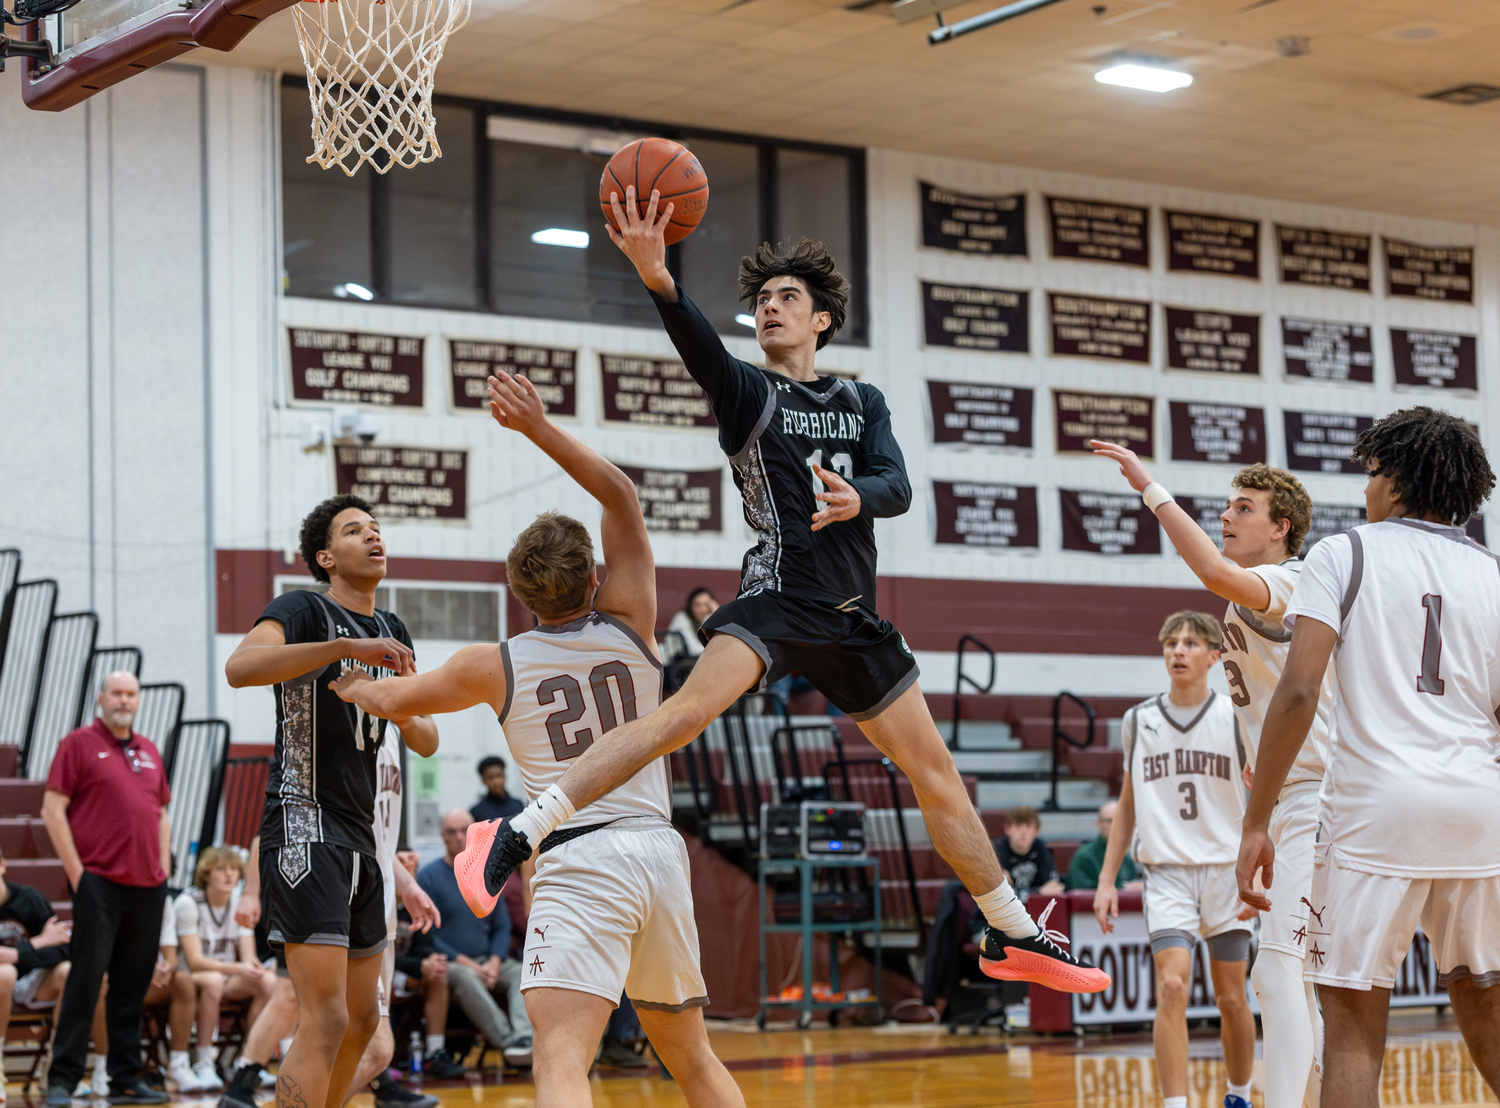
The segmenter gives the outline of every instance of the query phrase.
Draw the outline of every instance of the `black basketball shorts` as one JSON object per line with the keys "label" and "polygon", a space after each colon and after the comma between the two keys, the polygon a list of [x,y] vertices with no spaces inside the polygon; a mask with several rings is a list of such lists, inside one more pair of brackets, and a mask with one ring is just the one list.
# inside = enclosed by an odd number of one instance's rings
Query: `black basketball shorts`
{"label": "black basketball shorts", "polygon": [[837,707],[858,723],[878,716],[917,680],[920,669],[900,633],[890,622],[861,609],[846,610],[819,602],[768,591],[738,598],[720,607],[705,622],[700,633],[705,642],[714,634],[727,634],[745,643],[759,655],[766,668],[757,692],[791,673],[800,672]]}
{"label": "black basketball shorts", "polygon": [[262,907],[270,946],[278,951],[286,944],[330,945],[347,947],[351,958],[362,958],[382,952],[387,940],[383,879],[377,860],[371,855],[328,843],[299,843],[261,852],[260,858]]}

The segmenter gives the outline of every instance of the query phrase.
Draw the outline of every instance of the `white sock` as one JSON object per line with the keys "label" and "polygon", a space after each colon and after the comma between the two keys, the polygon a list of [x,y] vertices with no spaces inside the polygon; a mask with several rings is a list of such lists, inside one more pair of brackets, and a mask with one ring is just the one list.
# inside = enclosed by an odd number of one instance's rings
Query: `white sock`
{"label": "white sock", "polygon": [[293,1041],[292,1037],[288,1037],[280,1040],[278,1045],[280,1056],[284,1059],[288,1052]]}
{"label": "white sock", "polygon": [[1313,1064],[1303,1102],[1309,1108],[1320,1108],[1323,1070],[1325,1034],[1323,1021],[1318,1003],[1315,985],[1306,981],[1304,985],[1310,1022],[1313,1033],[1314,1053]]}
{"label": "white sock", "polygon": [[445,1043],[445,1034],[428,1034],[426,1037],[426,1054],[429,1057],[444,1049]]}
{"label": "white sock", "polygon": [[171,1050],[170,1052],[169,1065],[175,1067],[179,1065],[186,1066],[191,1066],[188,1051]]}
{"label": "white sock", "polygon": [[1003,882],[996,889],[975,898],[975,902],[991,926],[1014,938],[1025,938],[1037,935],[1040,931],[1008,882]]}
{"label": "white sock", "polygon": [[216,1047],[210,1046],[198,1046],[196,1050],[197,1061],[202,1062],[206,1061],[211,1063],[215,1061],[217,1053]]}
{"label": "white sock", "polygon": [[1248,1082],[1243,1085],[1236,1085],[1230,1081],[1227,1087],[1227,1095],[1234,1096],[1249,1101],[1251,1093],[1251,1083]]}
{"label": "white sock", "polygon": [[1164,1097],[1163,1104],[1164,1108],[1187,1108],[1187,1096],[1180,1096],[1178,1097]]}
{"label": "white sock", "polygon": [[1265,1067],[1265,1108],[1301,1108],[1307,1090],[1315,1052],[1314,1028],[1309,1012],[1307,990],[1302,977],[1304,961],[1288,952],[1261,947],[1250,977],[1261,1009],[1265,1056],[1277,1062]]}
{"label": "white sock", "polygon": [[575,813],[573,804],[562,790],[555,783],[525,807],[523,812],[511,818],[509,822],[513,829],[524,834],[534,851],[544,838]]}

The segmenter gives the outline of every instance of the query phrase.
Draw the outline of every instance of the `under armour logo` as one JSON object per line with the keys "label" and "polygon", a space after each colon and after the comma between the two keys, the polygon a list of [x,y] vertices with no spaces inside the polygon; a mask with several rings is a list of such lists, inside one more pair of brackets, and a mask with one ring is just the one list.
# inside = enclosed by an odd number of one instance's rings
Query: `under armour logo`
{"label": "under armour logo", "polygon": [[[533,933],[537,934],[541,938],[544,943],[546,939],[545,931],[548,929],[544,928],[533,927]],[[549,924],[547,928],[551,928]]]}
{"label": "under armour logo", "polygon": [[533,960],[528,967],[532,975],[535,976],[540,972],[545,963],[540,958],[538,954]]}
{"label": "under armour logo", "polygon": [[342,625],[337,625],[337,630],[339,634],[348,637],[352,637],[352,631],[348,628]]}
{"label": "under armour logo", "polygon": [[[1310,902],[1306,897],[1300,898],[1301,903],[1307,905],[1310,915],[1316,919],[1320,926],[1323,926],[1322,911],[1314,909]],[[1326,904],[1323,910],[1326,911]]]}
{"label": "under armour logo", "polygon": [[792,391],[789,384],[784,382],[776,382],[776,388],[781,391],[788,392]]}

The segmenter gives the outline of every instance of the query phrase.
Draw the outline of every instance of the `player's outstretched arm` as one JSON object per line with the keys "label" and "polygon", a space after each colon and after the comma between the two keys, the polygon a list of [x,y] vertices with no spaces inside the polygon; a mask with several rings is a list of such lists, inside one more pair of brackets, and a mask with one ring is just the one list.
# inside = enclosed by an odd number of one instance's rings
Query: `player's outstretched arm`
{"label": "player's outstretched arm", "polygon": [[413,670],[413,651],[395,638],[336,639],[331,641],[287,644],[284,625],[278,620],[267,618],[257,624],[244,638],[226,662],[226,679],[232,688],[278,684],[320,669],[337,660],[350,659],[403,674]]}
{"label": "player's outstretched arm", "polygon": [[502,374],[489,378],[490,411],[499,424],[524,435],[564,469],[567,474],[602,505],[602,559],[609,572],[595,599],[595,609],[623,620],[654,651],[654,634],[657,610],[653,553],[634,483],[615,465],[549,420],[534,386],[525,378]]}
{"label": "player's outstretched arm", "polygon": [[660,192],[653,188],[644,218],[640,215],[634,184],[626,187],[624,198],[612,191],[609,199],[615,223],[606,222],[606,231],[611,239],[631,261],[646,287],[667,303],[676,303],[678,299],[676,283],[666,264],[665,232],[676,206],[669,201],[659,212]]}
{"label": "player's outstretched arm", "polygon": [[428,673],[376,680],[365,670],[348,668],[328,686],[343,699],[373,716],[391,721],[400,728],[406,745],[419,755],[430,756],[437,748],[437,734],[431,715],[456,712],[486,702],[499,714],[504,702],[506,687],[503,662],[499,645],[479,644],[458,650],[445,664]]}
{"label": "player's outstretched arm", "polygon": [[[1158,505],[1155,513],[1169,539],[1204,586],[1222,598],[1256,611],[1265,610],[1271,599],[1269,588],[1260,576],[1227,560],[1212,541],[1189,515],[1174,500]],[[1134,490],[1142,492],[1155,481],[1135,453],[1122,445],[1091,439],[1089,443],[1095,454],[1116,462]]]}
{"label": "player's outstretched arm", "polygon": [[1296,620],[1283,672],[1269,705],[1262,728],[1252,789],[1242,824],[1242,841],[1236,871],[1241,900],[1262,911],[1270,909],[1270,899],[1253,885],[1256,872],[1260,870],[1265,890],[1273,887],[1274,848],[1268,832],[1269,821],[1285,780],[1299,753],[1316,714],[1323,677],[1337,641],[1337,629],[1304,614]]}

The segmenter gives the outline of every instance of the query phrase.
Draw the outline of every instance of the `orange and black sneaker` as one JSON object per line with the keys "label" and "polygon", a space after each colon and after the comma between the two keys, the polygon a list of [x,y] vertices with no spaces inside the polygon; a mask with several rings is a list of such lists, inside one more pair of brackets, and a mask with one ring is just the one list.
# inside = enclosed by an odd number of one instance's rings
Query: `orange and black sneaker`
{"label": "orange and black sneaker", "polygon": [[1028,938],[1015,938],[991,926],[987,928],[980,946],[979,963],[982,972],[994,979],[1037,983],[1064,993],[1097,993],[1111,986],[1111,977],[1099,969],[1084,965],[1061,947],[1069,942],[1067,935],[1046,929],[1046,922],[1054,904],[1053,900],[1037,920],[1038,934]]}
{"label": "orange and black sneaker", "polygon": [[489,820],[475,823],[468,828],[465,847],[455,859],[454,866],[457,883],[464,900],[476,917],[485,918],[493,911],[505,882],[533,853],[525,834],[515,831],[507,821]]}

